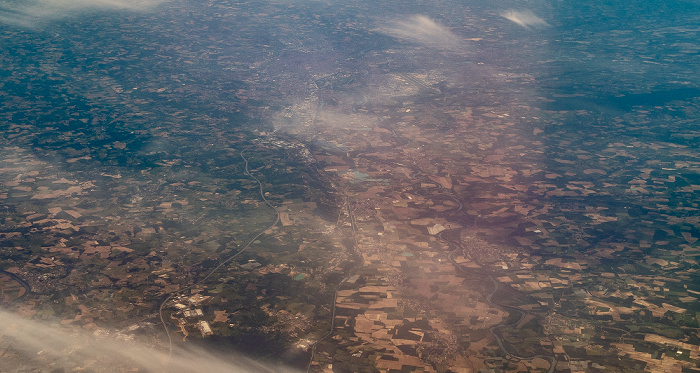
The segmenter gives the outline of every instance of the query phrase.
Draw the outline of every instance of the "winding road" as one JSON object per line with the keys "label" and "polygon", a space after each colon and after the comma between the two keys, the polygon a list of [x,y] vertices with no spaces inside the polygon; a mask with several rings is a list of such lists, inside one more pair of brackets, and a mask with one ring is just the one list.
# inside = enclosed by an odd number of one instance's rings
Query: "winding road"
{"label": "winding road", "polygon": [[30,285],[21,278],[15,274],[13,273],[2,270],[0,270],[0,274],[3,274],[11,278],[22,286],[25,290],[25,292],[10,302],[11,303],[13,303],[17,301],[25,296],[32,291]]}
{"label": "winding road", "polygon": [[163,316],[163,311],[167,303],[176,296],[188,290],[209,279],[216,272],[248,249],[252,243],[265,233],[264,232],[276,226],[280,221],[280,211],[266,199],[262,184],[259,179],[250,173],[248,159],[244,156],[244,152],[241,150],[240,157],[244,160],[245,166],[244,174],[255,180],[258,185],[261,198],[271,209],[275,211],[276,215],[275,221],[268,227],[261,231],[251,239],[248,242],[242,249],[222,261],[203,278],[176,292],[170,293],[166,299],[162,301],[159,307],[159,315],[161,323],[167,335],[169,348],[168,349],[168,360],[165,365],[165,372],[167,370],[173,349],[172,339],[166,323]]}
{"label": "winding road", "polygon": [[[486,300],[489,305],[496,307],[504,308],[510,311],[515,311],[520,313],[520,318],[514,322],[508,323],[500,323],[489,328],[490,333],[492,334],[501,350],[506,354],[520,360],[529,360],[537,358],[541,358],[549,361],[550,365],[548,373],[553,373],[558,362],[555,356],[544,355],[520,356],[507,348],[502,338],[497,334],[497,329],[507,326],[516,326],[526,317],[527,312],[516,307],[508,305],[493,302],[493,296],[497,293],[500,288],[500,283],[489,273],[488,278],[494,286],[493,290],[486,296]],[[449,244],[450,246],[455,247],[447,256],[449,261],[461,272],[469,274],[467,270],[455,261],[453,257],[455,253],[463,250],[461,246],[441,236],[444,231],[437,236],[441,239]]]}

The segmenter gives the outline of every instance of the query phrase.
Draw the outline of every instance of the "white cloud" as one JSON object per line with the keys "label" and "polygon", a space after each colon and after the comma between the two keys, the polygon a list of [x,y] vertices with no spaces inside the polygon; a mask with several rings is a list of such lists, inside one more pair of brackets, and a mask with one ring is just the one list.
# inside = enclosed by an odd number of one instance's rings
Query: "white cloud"
{"label": "white cloud", "polygon": [[31,27],[47,20],[58,19],[79,14],[82,12],[96,10],[118,10],[141,11],[149,10],[168,0],[18,0],[0,0],[0,23],[3,23],[27,27]]}
{"label": "white cloud", "polygon": [[378,28],[378,31],[390,36],[403,40],[417,43],[439,49],[450,50],[460,49],[462,45],[461,39],[446,27],[423,15],[415,15],[403,20],[394,20]]}
{"label": "white cloud", "polygon": [[501,13],[500,15],[505,18],[523,27],[528,28],[531,26],[537,26],[542,27],[549,26],[549,24],[541,18],[537,16],[532,12],[528,10],[524,11],[509,10]]}

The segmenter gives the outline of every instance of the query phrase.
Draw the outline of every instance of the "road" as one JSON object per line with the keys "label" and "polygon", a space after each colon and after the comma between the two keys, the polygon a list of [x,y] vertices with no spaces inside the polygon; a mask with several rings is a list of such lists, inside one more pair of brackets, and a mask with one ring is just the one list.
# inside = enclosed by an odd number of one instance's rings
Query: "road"
{"label": "road", "polygon": [[[556,357],[544,355],[520,356],[507,348],[502,338],[497,334],[497,329],[507,326],[516,326],[528,315],[525,311],[513,306],[493,302],[493,296],[497,293],[500,288],[500,283],[489,273],[488,278],[494,286],[493,290],[485,296],[487,303],[492,306],[506,309],[510,312],[512,311],[519,312],[521,316],[517,321],[510,323],[500,323],[489,328],[490,333],[492,334],[501,350],[506,354],[520,360],[529,360],[537,358],[541,358],[550,361],[550,366],[548,373],[553,373],[556,369],[557,361]],[[464,273],[470,273],[465,268],[455,261],[453,257],[456,252],[462,251],[461,246],[441,236],[444,231],[437,236],[454,248],[447,256],[449,261],[460,271]]]}
{"label": "road", "polygon": [[162,301],[159,307],[159,315],[161,323],[166,333],[168,340],[168,361],[165,365],[165,371],[167,371],[170,358],[171,358],[173,349],[172,338],[163,316],[163,311],[167,303],[176,296],[190,289],[207,280],[221,268],[229,263],[248,249],[252,243],[265,233],[268,230],[276,226],[280,221],[280,211],[266,199],[262,184],[259,179],[250,173],[248,160],[244,155],[242,150],[239,156],[243,159],[245,166],[244,174],[255,180],[258,185],[261,198],[276,214],[275,221],[268,227],[262,230],[250,240],[248,242],[243,248],[234,254],[223,260],[204,277],[201,279],[183,288],[176,292],[170,293],[166,299]]}
{"label": "road", "polygon": [[[349,271],[340,283],[336,287],[333,298],[330,330],[311,345],[311,353],[308,365],[306,371],[308,373],[315,357],[316,348],[319,343],[332,335],[334,331],[336,307],[337,303],[337,293],[340,288],[352,275],[355,272],[363,265],[361,261],[360,264],[353,269]],[[345,199],[345,205],[351,224],[355,255],[357,253],[358,243],[356,223],[350,207],[349,199],[346,194]]]}

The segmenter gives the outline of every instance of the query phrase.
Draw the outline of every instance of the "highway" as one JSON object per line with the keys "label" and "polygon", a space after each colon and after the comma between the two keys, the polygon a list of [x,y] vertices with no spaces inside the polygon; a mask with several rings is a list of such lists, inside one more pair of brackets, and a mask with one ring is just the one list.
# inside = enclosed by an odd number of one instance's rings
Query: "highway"
{"label": "highway", "polygon": [[[336,287],[334,293],[331,317],[331,325],[329,331],[311,345],[311,353],[308,365],[306,371],[308,373],[310,371],[311,365],[314,359],[317,345],[319,343],[333,334],[335,325],[335,318],[337,299],[337,294],[338,290],[352,275],[355,272],[362,266],[361,261],[359,265],[349,271],[343,279]],[[356,223],[350,207],[349,199],[346,194],[345,199],[345,205],[347,213],[350,219],[351,226],[354,245],[353,249],[357,255],[358,241]]]}

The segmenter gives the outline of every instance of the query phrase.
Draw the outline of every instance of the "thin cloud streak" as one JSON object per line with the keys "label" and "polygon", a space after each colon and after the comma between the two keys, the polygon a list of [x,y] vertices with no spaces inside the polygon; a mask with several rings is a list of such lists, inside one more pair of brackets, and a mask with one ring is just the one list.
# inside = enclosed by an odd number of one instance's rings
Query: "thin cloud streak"
{"label": "thin cloud streak", "polygon": [[84,12],[96,10],[116,10],[139,11],[147,11],[153,9],[154,7],[167,1],[168,0],[23,0],[19,1],[15,0],[0,0],[0,23],[26,27],[33,27],[40,23],[47,21],[73,16]]}
{"label": "thin cloud streak", "polygon": [[385,25],[378,28],[377,31],[401,40],[417,43],[438,49],[445,50],[457,50],[463,47],[461,39],[446,27],[423,15],[415,15],[403,20],[396,20],[389,22]]}
{"label": "thin cloud streak", "polygon": [[541,18],[537,16],[532,12],[528,10],[524,11],[509,10],[501,13],[501,17],[509,20],[523,27],[528,28],[531,26],[538,27],[546,27],[550,25]]}
{"label": "thin cloud streak", "polygon": [[0,360],[0,371],[12,371],[22,368],[45,368],[50,365],[52,369],[65,368],[82,368],[102,372],[111,372],[132,371],[137,368],[152,372],[184,373],[189,372],[225,373],[274,372],[294,372],[289,368],[277,365],[263,365],[241,355],[229,354],[225,358],[219,357],[200,349],[174,350],[170,360],[167,352],[128,340],[131,336],[120,333],[101,330],[90,335],[83,330],[54,326],[44,322],[24,319],[8,312],[0,311],[0,336],[5,352]]}

